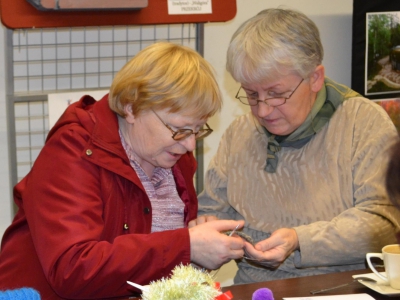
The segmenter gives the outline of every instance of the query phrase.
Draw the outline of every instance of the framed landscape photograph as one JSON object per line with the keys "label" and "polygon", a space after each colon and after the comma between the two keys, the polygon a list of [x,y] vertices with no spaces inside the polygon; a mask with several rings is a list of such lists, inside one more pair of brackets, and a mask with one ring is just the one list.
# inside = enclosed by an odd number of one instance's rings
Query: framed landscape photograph
{"label": "framed landscape photograph", "polygon": [[366,52],[365,67],[364,94],[368,96],[375,95],[384,98],[386,94],[398,93],[400,90],[400,25],[399,20],[400,12],[394,12],[372,13],[366,13]]}
{"label": "framed landscape photograph", "polygon": [[391,99],[400,97],[400,1],[362,0],[354,0],[353,9],[353,34],[352,57],[352,88],[364,96],[371,99]]}
{"label": "framed landscape photograph", "polygon": [[353,0],[352,65],[351,88],[365,97],[370,99],[383,107],[391,118],[400,133],[400,1],[364,0]]}

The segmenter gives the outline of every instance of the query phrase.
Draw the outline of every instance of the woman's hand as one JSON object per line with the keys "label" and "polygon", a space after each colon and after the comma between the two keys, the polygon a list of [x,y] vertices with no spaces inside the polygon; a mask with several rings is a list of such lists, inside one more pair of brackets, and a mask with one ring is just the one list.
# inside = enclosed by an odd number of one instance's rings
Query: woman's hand
{"label": "woman's hand", "polygon": [[217,220],[219,219],[215,216],[211,215],[204,215],[200,216],[196,219],[193,220],[189,222],[188,227],[190,228],[197,225],[205,223],[211,221]]}
{"label": "woman's hand", "polygon": [[245,250],[246,256],[257,262],[262,265],[271,268],[276,268],[294,251],[299,249],[299,243],[296,231],[291,228],[281,228],[272,233],[270,237],[264,240],[259,242],[254,246],[247,242],[245,244]]}
{"label": "woman's hand", "polygon": [[239,228],[244,227],[244,221],[224,220],[211,220],[209,221],[203,222],[198,225],[189,228],[191,252],[191,261],[198,265],[208,269],[216,269],[233,259],[235,259],[243,257],[244,251],[244,243],[243,239],[237,236],[232,236],[230,237],[222,232],[233,230],[239,223]]}

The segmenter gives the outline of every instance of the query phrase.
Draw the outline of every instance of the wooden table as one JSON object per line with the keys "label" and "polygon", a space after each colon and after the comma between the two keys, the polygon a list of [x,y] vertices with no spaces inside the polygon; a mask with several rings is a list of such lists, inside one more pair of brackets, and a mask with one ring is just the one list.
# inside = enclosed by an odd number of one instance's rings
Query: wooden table
{"label": "wooden table", "polygon": [[[280,300],[286,297],[299,297],[322,296],[348,294],[366,293],[378,300],[383,300],[400,299],[400,297],[389,297],[378,293],[366,287],[359,282],[355,282],[345,287],[314,295],[310,294],[310,291],[313,290],[331,287],[351,282],[353,280],[352,275],[359,274],[372,273],[368,268],[364,270],[361,270],[312,276],[296,278],[277,280],[258,283],[228,286],[221,289],[224,291],[231,291],[233,295],[233,300],[251,300],[253,292],[260,288],[268,288],[273,292],[275,300]],[[125,299],[141,299],[136,297],[131,297],[129,298],[122,298]]]}
{"label": "wooden table", "polygon": [[321,296],[347,294],[367,293],[377,300],[383,299],[388,300],[395,298],[380,294],[366,287],[359,282],[355,282],[347,286],[330,291],[314,295],[310,294],[310,291],[320,289],[327,288],[347,283],[353,280],[352,275],[359,274],[371,273],[371,270],[367,269],[368,270],[361,270],[312,276],[279,280],[265,282],[231,286],[223,288],[223,291],[230,290],[234,296],[233,300],[250,300],[254,291],[260,288],[268,288],[273,292],[275,300],[279,300],[285,297],[300,297]]}

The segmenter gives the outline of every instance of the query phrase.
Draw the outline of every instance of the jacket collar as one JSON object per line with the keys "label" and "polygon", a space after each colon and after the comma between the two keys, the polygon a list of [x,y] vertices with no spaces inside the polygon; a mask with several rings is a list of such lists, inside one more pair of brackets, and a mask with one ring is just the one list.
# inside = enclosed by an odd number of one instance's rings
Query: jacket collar
{"label": "jacket collar", "polygon": [[[144,191],[144,189],[136,173],[131,167],[127,156],[120,140],[119,133],[118,116],[109,108],[108,94],[98,101],[87,95],[82,97],[79,101],[69,105],[65,112],[50,131],[47,138],[48,140],[57,130],[66,125],[76,123],[83,127],[89,134],[88,140],[82,154],[83,158],[89,160],[103,168],[111,171],[122,176],[136,184]],[[192,163],[189,158],[189,154],[183,156],[172,169],[177,185],[178,191],[180,195],[185,190],[186,180],[193,180],[185,177],[192,176],[191,172],[184,175],[182,174],[183,166],[186,173],[185,164]],[[90,159],[87,155],[87,150],[91,150]]]}

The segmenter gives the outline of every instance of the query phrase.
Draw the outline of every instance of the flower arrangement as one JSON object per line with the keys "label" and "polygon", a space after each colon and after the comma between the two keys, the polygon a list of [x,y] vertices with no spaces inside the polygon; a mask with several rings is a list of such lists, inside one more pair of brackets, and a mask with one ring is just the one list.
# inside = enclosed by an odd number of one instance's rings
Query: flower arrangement
{"label": "flower arrangement", "polygon": [[220,298],[220,296],[225,295],[219,289],[219,284],[214,281],[213,277],[209,273],[196,268],[190,265],[183,266],[182,264],[175,267],[170,278],[162,278],[161,280],[150,282],[146,289],[143,290],[142,297],[143,300],[203,300],[226,299],[233,299],[230,297],[226,297]]}

